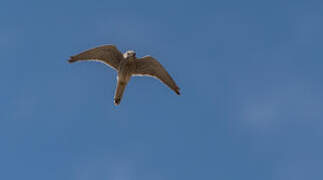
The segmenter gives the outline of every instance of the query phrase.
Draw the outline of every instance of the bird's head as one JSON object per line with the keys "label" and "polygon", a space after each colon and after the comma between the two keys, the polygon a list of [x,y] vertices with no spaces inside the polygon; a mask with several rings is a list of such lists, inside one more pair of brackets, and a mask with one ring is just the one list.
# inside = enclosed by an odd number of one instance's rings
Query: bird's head
{"label": "bird's head", "polygon": [[135,51],[131,50],[127,51],[123,54],[124,58],[128,59],[130,58],[133,59],[131,58],[135,59],[136,55]]}

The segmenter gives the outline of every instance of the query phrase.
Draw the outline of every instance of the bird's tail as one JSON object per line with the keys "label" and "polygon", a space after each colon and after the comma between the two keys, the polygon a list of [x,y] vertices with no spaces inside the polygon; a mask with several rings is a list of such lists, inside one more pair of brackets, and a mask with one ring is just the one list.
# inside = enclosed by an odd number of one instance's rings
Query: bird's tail
{"label": "bird's tail", "polygon": [[120,81],[118,80],[116,89],[115,93],[114,102],[115,105],[119,105],[121,101],[123,94],[127,84],[128,83],[124,81]]}

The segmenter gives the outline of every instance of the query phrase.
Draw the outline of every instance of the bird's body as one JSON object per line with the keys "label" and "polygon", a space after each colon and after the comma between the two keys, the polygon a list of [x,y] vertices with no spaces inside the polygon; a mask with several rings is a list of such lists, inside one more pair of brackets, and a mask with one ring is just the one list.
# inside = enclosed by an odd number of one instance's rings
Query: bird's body
{"label": "bird's body", "polygon": [[[126,86],[131,78],[133,72],[136,67],[135,64],[135,57],[127,57],[125,54],[124,56],[124,60],[120,62],[120,64],[118,70],[117,81],[117,85],[115,93],[114,102],[115,104],[119,104],[122,98],[123,93],[126,87]],[[127,54],[127,53],[128,52],[124,53]]]}
{"label": "bird's body", "polygon": [[125,59],[121,61],[118,69],[118,77],[120,80],[124,80],[128,81],[130,78],[136,67],[135,62],[135,57],[129,57],[127,58],[128,57],[124,58]]}
{"label": "bird's body", "polygon": [[118,72],[117,79],[117,84],[115,93],[114,102],[116,105],[120,104],[124,91],[131,77],[136,75],[143,76],[150,76],[158,78],[160,80],[173,90],[179,95],[180,94],[179,89],[175,82],[163,67],[157,60],[150,56],[146,56],[142,58],[136,58],[136,54],[133,50],[128,51],[123,54],[113,45],[106,45],[98,47],[83,52],[75,56],[72,56],[69,60],[70,63],[83,60],[93,60],[101,62],[106,64],[114,69]]}

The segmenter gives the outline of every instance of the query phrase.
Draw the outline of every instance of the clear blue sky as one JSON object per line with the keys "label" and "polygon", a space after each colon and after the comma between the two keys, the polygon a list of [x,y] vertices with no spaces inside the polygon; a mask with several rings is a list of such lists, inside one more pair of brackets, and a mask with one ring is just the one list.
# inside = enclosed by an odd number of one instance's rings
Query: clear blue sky
{"label": "clear blue sky", "polygon": [[[185,180],[208,179],[234,180],[238,179],[259,180],[306,180],[323,180],[323,50],[323,1],[276,0],[270,1],[247,0],[193,1],[151,1],[57,0],[53,1],[33,0],[28,1],[2,0],[0,8],[0,54],[1,62],[0,71],[1,91],[0,116],[0,179],[7,180],[55,180],[59,179],[78,180]],[[150,78],[133,78],[127,87],[121,106],[115,107],[113,102],[116,74],[113,70],[99,63],[85,63],[69,64],[65,61],[72,55],[101,44],[116,44],[120,50],[135,49],[138,56],[153,55],[164,65],[182,89],[182,96],[177,96],[157,80]]]}

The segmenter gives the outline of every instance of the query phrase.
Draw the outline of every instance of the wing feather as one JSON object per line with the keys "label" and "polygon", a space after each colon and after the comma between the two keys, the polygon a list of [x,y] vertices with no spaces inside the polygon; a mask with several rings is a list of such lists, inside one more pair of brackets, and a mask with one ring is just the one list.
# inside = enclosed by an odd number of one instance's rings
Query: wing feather
{"label": "wing feather", "polygon": [[113,68],[117,70],[119,65],[123,58],[123,57],[122,53],[118,50],[116,46],[112,45],[105,45],[87,50],[78,54],[74,56],[71,56],[69,60],[67,60],[71,63],[78,61],[85,60],[92,60],[101,62],[108,65]]}
{"label": "wing feather", "polygon": [[176,94],[180,95],[180,89],[176,84],[175,82],[163,66],[154,58],[150,56],[146,56],[142,58],[140,58],[135,60],[136,68],[134,72],[133,71],[133,75],[138,76],[150,76],[154,77],[158,79],[165,84],[174,91],[175,91]]}

